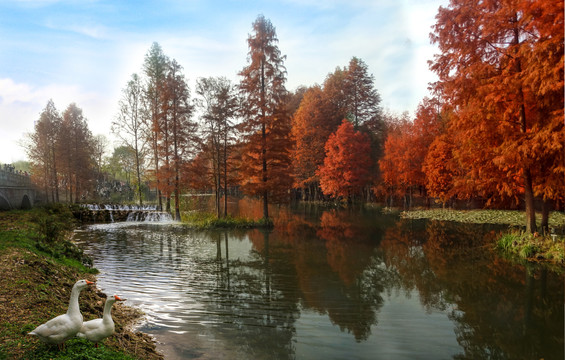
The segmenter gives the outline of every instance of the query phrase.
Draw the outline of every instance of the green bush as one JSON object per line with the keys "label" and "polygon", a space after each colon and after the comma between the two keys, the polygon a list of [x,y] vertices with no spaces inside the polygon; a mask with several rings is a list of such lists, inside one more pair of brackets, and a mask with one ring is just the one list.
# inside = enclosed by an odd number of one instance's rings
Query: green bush
{"label": "green bush", "polygon": [[64,240],[67,233],[73,229],[75,225],[75,221],[72,213],[68,206],[61,204],[49,204],[36,209],[32,217],[32,221],[38,225],[38,240],[50,244]]}
{"label": "green bush", "polygon": [[92,267],[92,259],[84,254],[83,250],[67,239],[67,235],[75,228],[76,224],[71,208],[67,205],[55,203],[56,204],[48,204],[42,207],[35,209],[31,220],[37,225],[37,231],[35,237],[36,242],[35,247],[39,250],[49,255],[54,258],[62,260],[68,259],[77,261],[81,264],[88,267]]}

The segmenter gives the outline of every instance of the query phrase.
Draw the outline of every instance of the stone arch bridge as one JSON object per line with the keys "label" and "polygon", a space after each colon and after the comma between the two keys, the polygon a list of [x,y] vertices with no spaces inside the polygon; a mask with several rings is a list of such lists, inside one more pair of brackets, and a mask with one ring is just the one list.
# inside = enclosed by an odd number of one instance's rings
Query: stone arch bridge
{"label": "stone arch bridge", "polygon": [[32,184],[29,176],[19,174],[13,171],[9,171],[4,169],[0,169],[0,210],[23,209],[30,209],[36,201],[37,196],[37,192]]}

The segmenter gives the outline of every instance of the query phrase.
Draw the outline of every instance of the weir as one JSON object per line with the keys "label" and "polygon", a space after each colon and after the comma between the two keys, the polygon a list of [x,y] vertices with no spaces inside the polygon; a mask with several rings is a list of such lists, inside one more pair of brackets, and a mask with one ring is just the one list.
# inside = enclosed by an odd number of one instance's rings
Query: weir
{"label": "weir", "polygon": [[90,222],[94,223],[107,222],[173,222],[172,214],[157,210],[156,206],[152,205],[147,205],[143,206],[133,205],[105,204],[84,204],[78,209],[74,211],[75,217],[83,222]]}

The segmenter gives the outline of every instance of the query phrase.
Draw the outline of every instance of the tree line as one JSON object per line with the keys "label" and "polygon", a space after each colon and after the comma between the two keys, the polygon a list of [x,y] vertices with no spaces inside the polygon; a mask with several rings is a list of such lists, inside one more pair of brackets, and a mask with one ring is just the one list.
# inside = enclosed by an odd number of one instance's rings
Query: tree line
{"label": "tree line", "polygon": [[[274,25],[261,15],[254,21],[248,40],[248,62],[239,73],[240,81],[237,85],[222,76],[196,79],[196,97],[192,98],[182,66],[165,55],[159,43],[153,43],[146,55],[140,74],[133,74],[123,90],[119,111],[111,127],[133,159],[138,201],[142,204],[141,184],[147,180],[158,192],[158,206],[180,218],[180,195],[188,191],[211,190],[216,194],[217,216],[227,216],[226,192],[235,189],[263,200],[263,218],[268,218],[268,204],[298,198],[305,200],[365,200],[401,198],[408,204],[413,194],[448,203],[454,199],[480,199],[488,206],[508,206],[508,202],[525,199],[529,230],[536,230],[531,220],[536,196],[545,201],[544,209],[563,201],[565,172],[563,122],[563,3],[558,1],[522,1],[518,6],[501,1],[452,0],[448,7],[440,8],[431,38],[441,51],[429,64],[440,80],[431,85],[432,97],[422,100],[414,117],[385,114],[380,105],[381,99],[366,63],[356,57],[327,75],[322,84],[288,91],[285,86],[287,74]],[[74,178],[72,188],[76,195],[86,187],[79,180],[83,175],[65,174],[70,162],[45,156],[50,150],[34,139],[32,148],[43,155],[29,158],[46,166],[36,168],[37,176],[50,191]],[[47,117],[52,106],[48,104],[37,124]]]}
{"label": "tree line", "polygon": [[448,7],[439,9],[430,39],[439,46],[440,53],[430,62],[430,68],[438,75],[439,81],[430,85],[435,98],[424,100],[419,107],[414,121],[398,121],[393,125],[385,143],[385,152],[380,164],[383,174],[382,190],[387,193],[410,193],[418,188],[445,204],[455,199],[481,199],[485,206],[515,206],[523,202],[525,206],[528,231],[536,232],[535,199],[542,202],[542,227],[547,229],[549,210],[563,205],[565,201],[564,77],[563,66],[564,62],[563,1],[498,1],[452,0]]}
{"label": "tree line", "polygon": [[81,109],[74,103],[70,104],[61,115],[51,99],[41,113],[39,120],[35,122],[34,131],[29,134],[26,148],[31,164],[30,170],[33,180],[42,190],[47,201],[56,202],[66,201],[71,202],[81,201],[91,189],[93,180],[97,178],[96,170],[99,159],[104,151],[102,138],[92,135]]}

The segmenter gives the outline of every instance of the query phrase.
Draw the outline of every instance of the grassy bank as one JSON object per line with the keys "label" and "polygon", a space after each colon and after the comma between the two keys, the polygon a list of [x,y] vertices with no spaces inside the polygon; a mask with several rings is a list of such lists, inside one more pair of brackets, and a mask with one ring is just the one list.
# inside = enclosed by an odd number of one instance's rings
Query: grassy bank
{"label": "grassy bank", "polygon": [[[552,235],[542,236],[538,234],[530,234],[520,230],[512,229],[504,233],[495,245],[498,250],[506,254],[530,261],[543,262],[549,262],[565,266],[565,237],[561,235]],[[401,213],[402,218],[419,219],[426,219],[467,223],[490,224],[500,224],[512,227],[523,227],[525,223],[525,212],[508,210],[474,210],[464,211],[440,209],[433,209],[429,210],[422,210],[406,211]],[[558,212],[551,212],[549,218],[549,228],[563,229],[565,225],[565,214]],[[541,214],[536,214],[538,226],[541,222]]]}
{"label": "grassy bank", "polygon": [[503,235],[497,242],[496,247],[503,252],[531,261],[548,261],[560,264],[565,263],[565,248],[563,238],[555,236],[555,242],[551,236],[541,236],[518,231],[512,231]]}
{"label": "grassy bank", "polygon": [[[145,334],[131,331],[132,325],[142,317],[141,312],[120,304],[114,307],[112,312],[116,327],[116,334],[105,340],[96,348],[86,340],[78,339],[68,340],[66,350],[60,352],[56,346],[46,345],[27,333],[51,318],[66,312],[72,286],[77,280],[85,278],[95,282],[96,270],[89,267],[91,261],[73,244],[66,237],[73,224],[71,214],[63,207],[53,207],[46,209],[35,209],[31,211],[0,212],[0,266],[3,274],[0,278],[0,359],[161,359],[151,338]],[[79,299],[80,307],[85,321],[101,317],[106,296],[95,288],[83,290]]]}
{"label": "grassy bank", "polygon": [[[525,226],[526,222],[526,216],[524,211],[508,210],[462,210],[440,209],[431,209],[427,210],[417,210],[405,211],[401,213],[402,218],[439,220],[460,222],[467,223],[477,223],[502,224],[516,226]],[[549,218],[549,226],[556,228],[565,226],[565,214],[558,212],[551,212]],[[536,216],[538,226],[541,222],[541,214],[537,213]]]}
{"label": "grassy bank", "polygon": [[186,212],[182,214],[183,224],[196,229],[239,229],[262,228],[268,228],[273,226],[273,223],[271,219],[267,220],[263,219],[256,220],[245,218],[228,216],[224,218],[217,218],[215,214],[197,211],[190,212]]}

